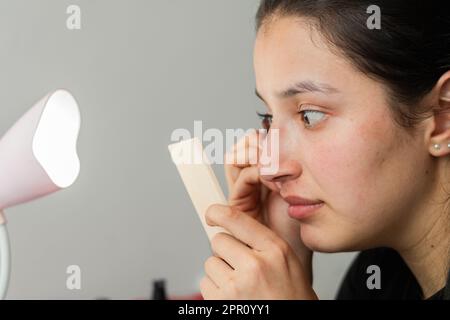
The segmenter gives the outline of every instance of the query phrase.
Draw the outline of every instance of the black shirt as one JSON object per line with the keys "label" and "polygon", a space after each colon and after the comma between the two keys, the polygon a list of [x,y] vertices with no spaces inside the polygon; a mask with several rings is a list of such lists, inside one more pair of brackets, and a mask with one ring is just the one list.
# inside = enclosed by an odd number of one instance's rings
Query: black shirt
{"label": "black shirt", "polygon": [[[343,299],[354,300],[362,299],[367,300],[377,299],[378,300],[401,299],[411,299],[418,300],[423,298],[422,290],[414,276],[399,254],[394,250],[386,248],[377,248],[363,251],[358,255],[351,265],[345,276],[337,295],[336,299],[343,300]],[[374,273],[371,271],[367,272],[368,266],[375,265],[379,267],[381,284],[380,289],[369,289],[367,285],[367,279]],[[444,288],[428,299],[433,300],[439,300],[444,299]]]}

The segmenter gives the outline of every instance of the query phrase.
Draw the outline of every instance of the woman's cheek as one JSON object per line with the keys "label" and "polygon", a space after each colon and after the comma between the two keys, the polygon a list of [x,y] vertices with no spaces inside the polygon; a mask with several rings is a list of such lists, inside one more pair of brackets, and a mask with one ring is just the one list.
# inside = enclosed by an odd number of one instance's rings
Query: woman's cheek
{"label": "woman's cheek", "polygon": [[321,144],[321,148],[317,150],[315,159],[311,159],[311,164],[314,165],[314,178],[325,198],[324,201],[328,203],[331,209],[352,219],[361,219],[364,214],[363,208],[371,203],[370,199],[373,192],[374,171],[373,164],[377,162],[374,155],[375,150],[366,144],[366,140],[355,135],[354,131],[350,130],[347,135],[337,135],[334,139],[330,139],[329,142]]}

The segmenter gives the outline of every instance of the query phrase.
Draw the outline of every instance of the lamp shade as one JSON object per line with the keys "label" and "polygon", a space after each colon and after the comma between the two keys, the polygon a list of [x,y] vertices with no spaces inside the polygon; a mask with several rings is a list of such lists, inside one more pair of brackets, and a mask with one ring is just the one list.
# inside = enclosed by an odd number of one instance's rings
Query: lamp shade
{"label": "lamp shade", "polygon": [[0,140],[0,211],[6,208],[38,198],[70,186],[77,179],[80,169],[80,164],[76,149],[76,145],[80,128],[80,114],[77,102],[70,92],[61,89],[50,93],[39,101],[13,125]]}

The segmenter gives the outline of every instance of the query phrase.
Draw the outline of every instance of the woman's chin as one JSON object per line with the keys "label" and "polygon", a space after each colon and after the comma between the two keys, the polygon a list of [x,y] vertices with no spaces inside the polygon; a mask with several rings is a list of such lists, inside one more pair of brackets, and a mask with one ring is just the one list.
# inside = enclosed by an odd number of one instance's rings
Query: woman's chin
{"label": "woman's chin", "polygon": [[301,238],[304,245],[314,252],[331,253],[354,251],[363,250],[356,244],[359,242],[354,239],[346,239],[345,235],[336,235],[332,233],[334,232],[324,230],[320,228],[310,225],[302,224],[301,229]]}

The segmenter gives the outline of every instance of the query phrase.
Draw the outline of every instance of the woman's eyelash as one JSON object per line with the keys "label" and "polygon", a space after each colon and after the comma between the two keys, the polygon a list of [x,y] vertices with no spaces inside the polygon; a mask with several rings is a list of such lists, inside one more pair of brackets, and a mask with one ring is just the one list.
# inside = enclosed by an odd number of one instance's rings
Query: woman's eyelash
{"label": "woman's eyelash", "polygon": [[274,117],[270,114],[265,113],[261,113],[257,112],[258,117],[262,120],[270,119],[270,120]]}
{"label": "woman's eyelash", "polygon": [[[322,112],[317,110],[301,110],[303,111],[298,111],[298,114],[300,114],[303,122],[305,123],[305,127],[310,128],[314,127],[316,125],[312,125],[305,120],[305,115],[310,114],[315,114],[315,115],[319,114],[323,114],[326,115]],[[266,130],[270,129],[270,125],[272,121],[273,117],[273,115],[265,113],[266,114],[257,112],[258,117],[262,120],[262,125]],[[308,117],[308,122],[310,122],[309,118]]]}
{"label": "woman's eyelash", "polygon": [[269,114],[265,114],[257,112],[258,117],[261,119],[262,127],[266,130],[268,131],[270,128],[270,127],[272,120],[273,116]]}

